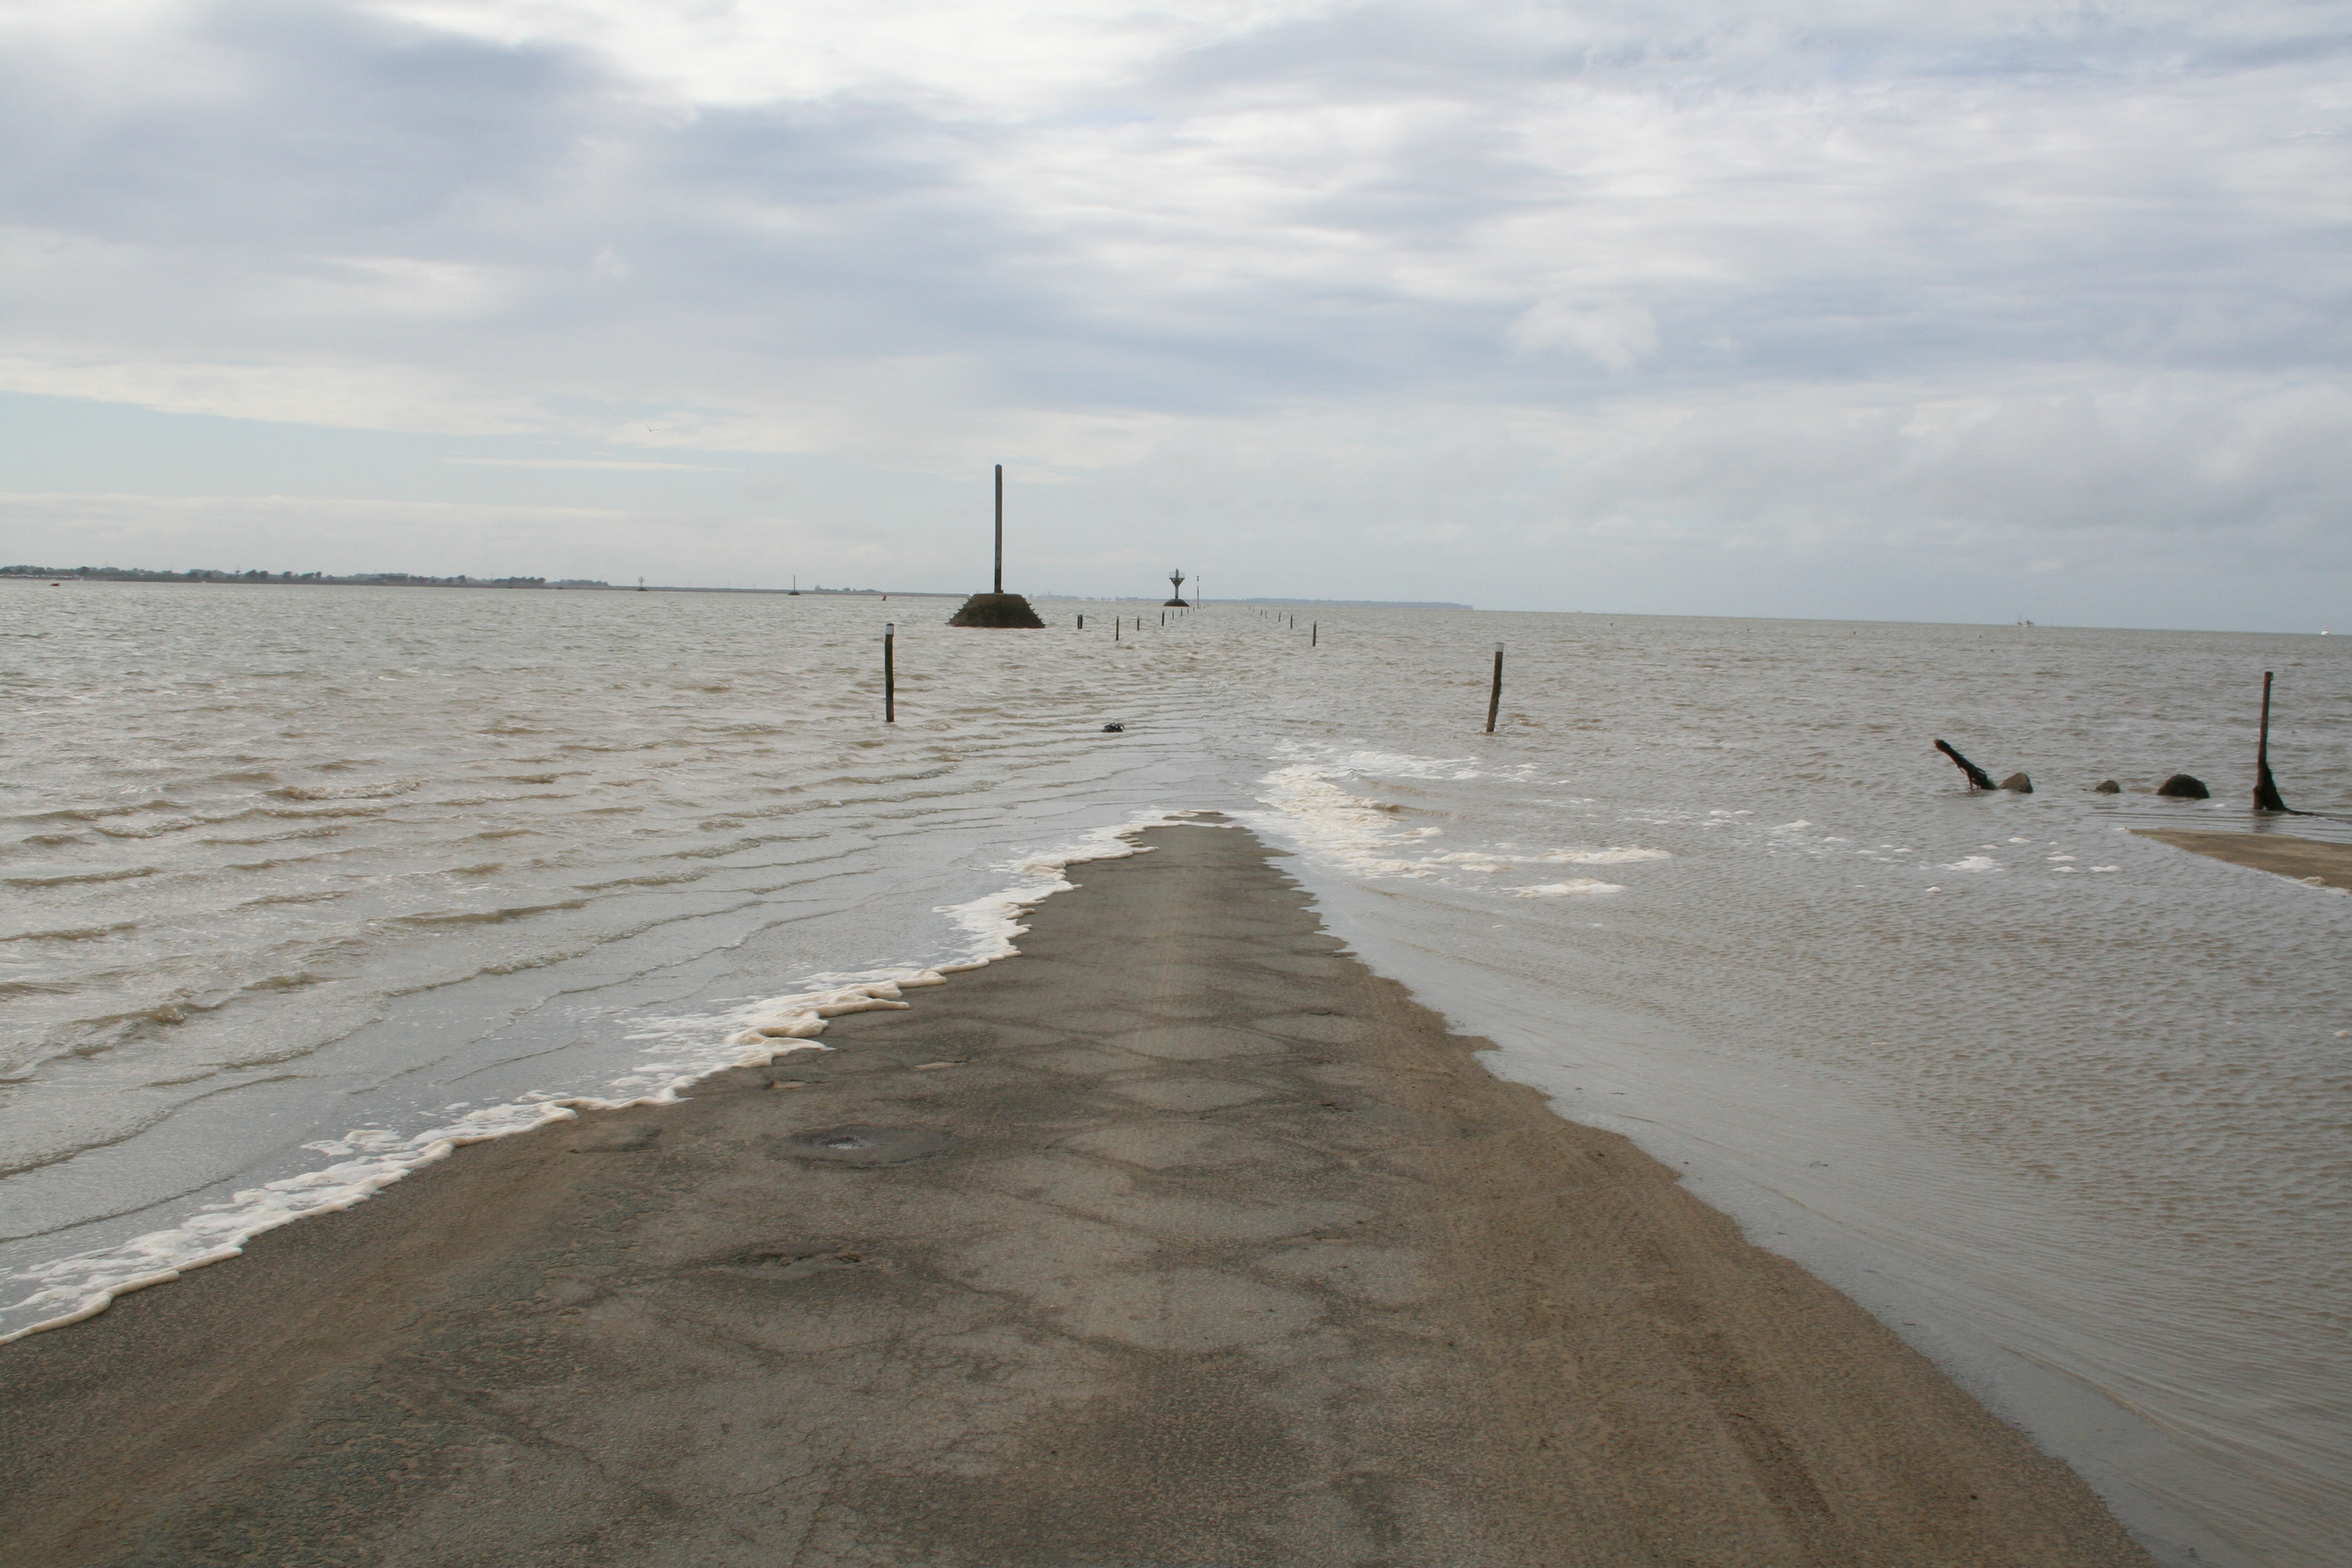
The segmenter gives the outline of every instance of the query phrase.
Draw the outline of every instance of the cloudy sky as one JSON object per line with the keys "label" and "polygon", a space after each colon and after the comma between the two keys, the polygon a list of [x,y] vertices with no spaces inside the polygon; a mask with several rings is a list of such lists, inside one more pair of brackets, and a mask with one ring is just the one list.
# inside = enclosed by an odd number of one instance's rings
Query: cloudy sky
{"label": "cloudy sky", "polygon": [[1012,587],[1140,595],[1172,563],[1205,574],[1211,595],[1459,599],[1479,606],[2352,631],[2352,0],[2047,4],[2038,0],[1574,0],[1566,4],[849,0],[0,0],[0,558],[14,562],[557,575],[967,590],[985,578],[991,463],[1011,477]]}

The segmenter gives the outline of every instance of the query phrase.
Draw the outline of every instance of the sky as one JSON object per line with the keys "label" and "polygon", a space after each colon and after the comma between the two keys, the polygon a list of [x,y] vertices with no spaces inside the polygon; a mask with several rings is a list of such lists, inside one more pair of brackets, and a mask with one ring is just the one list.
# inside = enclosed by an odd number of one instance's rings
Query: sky
{"label": "sky", "polygon": [[837,0],[0,0],[0,563],[457,574],[967,592],[987,585],[992,464],[1008,472],[1008,588],[1142,595],[1180,565],[1218,596],[1450,600],[1496,608],[2352,632],[2352,0],[2044,4],[2035,0],[1675,0],[1582,4]]}

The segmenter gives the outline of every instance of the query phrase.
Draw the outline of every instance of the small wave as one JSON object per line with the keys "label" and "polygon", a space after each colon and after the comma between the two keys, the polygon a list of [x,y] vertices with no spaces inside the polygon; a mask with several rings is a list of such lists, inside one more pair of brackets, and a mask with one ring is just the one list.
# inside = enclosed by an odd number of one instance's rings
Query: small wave
{"label": "small wave", "polygon": [[285,798],[298,801],[313,802],[352,799],[382,799],[410,793],[428,782],[421,777],[346,785],[283,785],[268,793]]}
{"label": "small wave", "polygon": [[269,976],[246,984],[241,989],[247,993],[287,992],[328,983],[332,977],[297,970],[291,973]]}
{"label": "small wave", "polygon": [[419,926],[490,924],[525,919],[538,914],[584,908],[591,901],[583,898],[534,905],[516,906],[486,910],[403,915],[394,918],[395,923]]}
{"label": "small wave", "polygon": [[207,819],[194,816],[181,816],[155,822],[138,824],[121,824],[95,823],[92,829],[101,836],[120,839],[150,839],[189,829],[208,825]]}
{"label": "small wave", "polygon": [[2000,864],[1990,857],[1981,855],[1972,855],[1952,863],[1941,865],[1936,868],[1957,871],[1974,872],[1996,871],[2001,868]]}
{"label": "small wave", "polygon": [[1334,760],[1336,766],[1349,773],[1383,777],[1454,781],[1472,780],[1484,776],[1474,757],[1433,758],[1371,751],[1358,751],[1339,754]]}
{"label": "small wave", "polygon": [[100,807],[71,807],[57,810],[45,815],[94,825],[114,817],[128,816],[145,811],[179,811],[184,809],[179,803],[159,797],[142,802],[112,805]]}
{"label": "small wave", "polygon": [[162,868],[152,866],[116,870],[67,874],[57,876],[0,879],[7,886],[29,889],[129,880],[160,874]]}
{"label": "small wave", "polygon": [[1521,898],[1551,898],[1580,895],[1604,895],[1626,891],[1624,885],[1611,884],[1591,879],[1578,879],[1565,882],[1521,887],[1513,890],[1515,896]]}
{"label": "small wave", "polygon": [[[78,1021],[84,1027],[134,1033],[157,1026],[174,1026],[187,1022],[192,1015],[206,1014],[217,1010],[218,1003],[202,1003],[184,997],[176,1001],[168,1001],[143,1007]],[[88,1046],[75,1047],[76,1054],[86,1055],[110,1048],[115,1042],[99,1043],[94,1049]]]}
{"label": "small wave", "polygon": [[658,858],[664,858],[687,859],[715,858],[755,849],[771,841],[765,837],[754,837],[737,840],[725,844],[673,851]]}
{"label": "small wave", "polygon": [[1617,847],[1598,850],[1560,849],[1530,858],[1526,863],[1552,864],[1622,864],[1672,858],[1671,852],[1662,849],[1625,847]]}
{"label": "small wave", "polygon": [[79,941],[96,940],[137,928],[138,921],[120,921],[102,925],[28,931],[0,937],[0,942]]}
{"label": "small wave", "polygon": [[331,838],[345,830],[341,825],[329,825],[266,834],[257,837],[218,837],[204,838],[198,841],[211,847],[247,847],[307,839]]}

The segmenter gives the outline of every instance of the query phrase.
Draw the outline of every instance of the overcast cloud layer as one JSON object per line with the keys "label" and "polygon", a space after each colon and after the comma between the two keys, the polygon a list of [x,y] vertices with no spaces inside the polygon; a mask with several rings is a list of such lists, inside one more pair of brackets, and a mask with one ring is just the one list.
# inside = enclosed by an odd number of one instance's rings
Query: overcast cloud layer
{"label": "overcast cloud layer", "polygon": [[2352,331],[2346,238],[2352,212],[2352,5],[1784,3],[1517,5],[1196,3],[1165,10],[1077,0],[1047,10],[898,0],[752,5],[651,0],[0,1],[1,557],[22,562],[558,574],[966,590],[985,572],[988,464],[1013,473],[1016,587],[1139,594],[1171,563],[1207,574],[1211,594],[1458,599],[1490,606],[2352,629]]}

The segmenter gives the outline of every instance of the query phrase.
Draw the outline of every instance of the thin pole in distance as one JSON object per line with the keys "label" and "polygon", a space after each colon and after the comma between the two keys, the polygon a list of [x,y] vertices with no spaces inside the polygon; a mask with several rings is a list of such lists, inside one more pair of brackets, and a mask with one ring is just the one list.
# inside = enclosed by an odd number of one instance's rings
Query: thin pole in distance
{"label": "thin pole in distance", "polygon": [[1486,733],[1491,733],[1495,731],[1498,711],[1500,696],[1502,689],[1505,644],[1498,642],[1495,645],[1490,698],[1486,724]]}
{"label": "thin pole in distance", "polygon": [[994,469],[994,548],[993,593],[1003,594],[1003,466],[997,463]]}
{"label": "thin pole in distance", "polygon": [[895,623],[886,623],[883,643],[886,723],[895,723]]}

